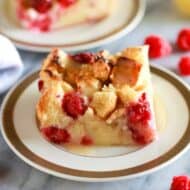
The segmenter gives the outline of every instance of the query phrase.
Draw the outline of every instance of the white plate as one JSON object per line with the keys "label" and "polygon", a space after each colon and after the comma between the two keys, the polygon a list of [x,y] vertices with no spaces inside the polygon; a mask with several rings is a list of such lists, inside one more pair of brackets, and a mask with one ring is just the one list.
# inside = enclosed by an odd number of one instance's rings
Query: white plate
{"label": "white plate", "polygon": [[151,67],[152,77],[155,90],[158,94],[164,105],[167,117],[166,127],[159,131],[159,139],[156,141],[142,148],[134,147],[114,147],[108,148],[104,147],[100,148],[92,148],[91,151],[85,153],[85,155],[80,155],[69,151],[63,148],[58,147],[46,141],[41,135],[37,127],[35,117],[35,106],[40,94],[37,89],[37,84],[38,72],[35,73],[27,77],[22,81],[13,89],[10,91],[4,101],[2,108],[2,134],[7,143],[14,152],[23,160],[30,165],[40,170],[53,175],[64,178],[81,181],[98,181],[98,182],[135,177],[150,173],[165,166],[173,161],[185,152],[189,146],[190,136],[190,89],[178,78],[173,74],[165,70],[154,67]]}
{"label": "white plate", "polygon": [[49,51],[54,47],[58,47],[63,49],[66,51],[76,51],[93,48],[97,47],[110,42],[119,38],[128,33],[135,28],[142,18],[144,14],[145,8],[145,0],[118,0],[118,5],[114,13],[107,18],[100,22],[96,24],[85,24],[78,26],[65,28],[61,30],[40,34],[36,34],[29,31],[21,28],[14,23],[14,19],[11,17],[7,7],[7,0],[0,0],[0,32],[11,39],[18,47],[23,49],[28,50],[43,52]]}

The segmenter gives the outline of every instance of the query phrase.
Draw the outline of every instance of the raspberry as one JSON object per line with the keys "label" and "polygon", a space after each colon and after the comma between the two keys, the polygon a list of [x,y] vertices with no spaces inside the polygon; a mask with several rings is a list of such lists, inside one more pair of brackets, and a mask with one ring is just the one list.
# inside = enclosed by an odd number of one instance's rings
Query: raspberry
{"label": "raspberry", "polygon": [[53,1],[51,0],[22,0],[22,3],[23,7],[28,8],[33,8],[37,11],[42,14],[45,13],[51,9],[53,5]]}
{"label": "raspberry", "polygon": [[128,124],[129,130],[130,130],[132,134],[132,139],[133,137],[134,141],[141,145],[145,145],[153,141],[155,137],[155,135],[154,131],[148,122],[144,123]]}
{"label": "raspberry", "polygon": [[70,6],[76,2],[76,0],[58,0],[59,4],[60,3],[63,8],[66,8]]}
{"label": "raspberry", "polygon": [[68,115],[72,117],[73,119],[77,119],[79,115],[83,115],[85,112],[87,108],[87,104],[86,106],[84,100],[81,96],[80,98],[80,94],[76,92],[68,92],[70,93],[66,93],[63,98],[62,102],[62,106],[63,112],[64,110],[67,114]]}
{"label": "raspberry", "polygon": [[81,140],[81,144],[84,145],[92,145],[93,143],[92,139],[91,138],[87,136],[83,136]]}
{"label": "raspberry", "polygon": [[38,88],[40,92],[41,92],[44,86],[44,84],[43,80],[39,80],[38,83]]}
{"label": "raspberry", "polygon": [[185,56],[181,58],[179,62],[178,67],[180,74],[185,76],[190,75],[190,56]]}
{"label": "raspberry", "polygon": [[185,28],[187,29],[182,29],[179,33],[177,38],[177,42],[176,42],[179,49],[183,50],[185,51],[190,50],[190,28]]}
{"label": "raspberry", "polygon": [[188,176],[175,176],[172,181],[172,183],[170,189],[171,190],[190,190],[190,181]]}
{"label": "raspberry", "polygon": [[94,54],[90,52],[84,52],[86,53],[81,53],[73,55],[71,55],[71,57],[74,61],[82,63],[93,63],[94,61]]}
{"label": "raspberry", "polygon": [[145,121],[150,120],[151,116],[150,114],[150,110],[148,102],[146,100],[146,96],[144,92],[143,95],[142,95],[137,103],[132,103],[132,104],[128,106],[127,111],[128,119],[130,123],[134,123],[141,122]]}
{"label": "raspberry", "polygon": [[170,54],[172,50],[171,46],[168,41],[167,41],[160,36],[152,35],[149,36],[145,39],[144,44],[150,45],[149,46],[149,57],[152,58],[157,58],[169,55]]}
{"label": "raspberry", "polygon": [[41,31],[45,32],[49,30],[50,28],[50,26],[52,22],[51,18],[47,16],[48,17],[46,17],[37,24],[39,27]]}
{"label": "raspberry", "polygon": [[153,127],[152,129],[151,123],[151,119],[150,106],[146,99],[146,95],[144,92],[140,98],[139,98],[138,102],[135,102],[128,105],[126,110],[127,118],[127,125],[132,134],[133,139],[138,143],[141,144],[147,144],[151,142],[154,138],[155,137]]}
{"label": "raspberry", "polygon": [[67,130],[65,129],[58,128],[57,126],[49,126],[51,127],[46,127],[41,129],[41,131],[46,138],[51,142],[56,144],[67,143],[69,142],[71,137]]}

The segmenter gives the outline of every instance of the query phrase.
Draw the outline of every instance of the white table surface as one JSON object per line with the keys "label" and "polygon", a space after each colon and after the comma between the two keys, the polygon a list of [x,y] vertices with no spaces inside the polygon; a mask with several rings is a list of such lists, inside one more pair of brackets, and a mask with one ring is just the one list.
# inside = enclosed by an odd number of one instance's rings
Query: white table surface
{"label": "white table surface", "polygon": [[[89,183],[75,182],[57,178],[43,173],[27,165],[10,150],[0,134],[0,190],[76,190],[141,190],[169,190],[170,181],[174,175],[186,174],[190,174],[190,151],[185,154],[179,159],[172,164],[161,170],[150,175],[130,180],[126,180],[108,183]],[[159,34],[164,36],[173,43],[175,42],[176,36],[179,30],[184,27],[190,27],[190,19],[185,19],[178,15],[172,5],[170,0],[153,0],[154,4],[149,5],[144,18],[140,25],[133,31],[129,35],[118,41],[100,48],[106,48],[113,52],[118,51],[128,46],[143,44],[144,37],[150,34]],[[25,66],[25,74],[39,67],[42,59],[44,58],[45,54],[40,54],[29,52],[19,51],[24,62]],[[175,72],[178,61],[181,56],[189,53],[175,53],[169,57],[151,61],[154,64],[161,65]],[[190,78],[182,78],[190,84]],[[0,96],[0,104],[3,98],[6,93]]]}

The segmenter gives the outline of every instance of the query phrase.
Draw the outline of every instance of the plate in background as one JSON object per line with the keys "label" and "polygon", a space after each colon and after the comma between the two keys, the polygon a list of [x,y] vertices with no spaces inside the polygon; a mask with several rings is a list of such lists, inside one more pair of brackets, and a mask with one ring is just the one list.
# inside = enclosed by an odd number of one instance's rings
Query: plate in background
{"label": "plate in background", "polygon": [[117,0],[118,5],[114,13],[107,18],[100,22],[96,24],[85,24],[73,27],[70,27],[59,30],[46,33],[34,33],[19,27],[14,23],[13,18],[9,16],[8,12],[7,4],[8,0],[0,0],[0,32],[12,40],[16,45],[18,47],[22,49],[40,52],[49,52],[52,48],[57,47],[61,48],[66,51],[79,51],[87,49],[95,48],[100,46],[111,42],[120,38],[128,33],[134,29],[138,25],[142,18],[144,14],[145,8],[145,0]]}

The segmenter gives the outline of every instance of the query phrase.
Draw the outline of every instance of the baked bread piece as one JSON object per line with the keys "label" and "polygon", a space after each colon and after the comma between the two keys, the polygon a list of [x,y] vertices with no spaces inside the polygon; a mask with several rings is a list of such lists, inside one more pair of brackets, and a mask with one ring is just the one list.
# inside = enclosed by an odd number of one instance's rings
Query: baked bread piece
{"label": "baked bread piece", "polygon": [[112,13],[116,4],[116,0],[9,0],[9,6],[14,17],[18,19],[15,20],[23,27],[33,31],[47,32],[47,31],[61,28],[62,27],[84,23],[94,23],[99,21],[105,18]]}
{"label": "baked bread piece", "polygon": [[119,145],[140,144],[144,145],[153,141],[156,137],[156,130],[154,118],[153,101],[152,89],[147,52],[149,51],[147,46],[128,48],[114,55],[110,55],[108,51],[101,51],[95,54],[87,52],[74,55],[69,55],[58,49],[54,49],[48,56],[44,62],[40,72],[39,88],[41,95],[36,108],[37,118],[39,122],[39,128],[43,135],[50,141],[54,143],[61,144],[68,143],[72,144],[93,145]]}

